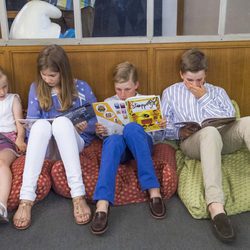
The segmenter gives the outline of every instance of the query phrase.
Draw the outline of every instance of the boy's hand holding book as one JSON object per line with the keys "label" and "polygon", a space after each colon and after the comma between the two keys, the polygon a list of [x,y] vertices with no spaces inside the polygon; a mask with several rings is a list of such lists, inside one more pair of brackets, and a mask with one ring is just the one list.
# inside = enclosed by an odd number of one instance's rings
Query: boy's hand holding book
{"label": "boy's hand holding book", "polygon": [[190,124],[191,125],[188,125],[184,126],[179,129],[179,136],[180,140],[184,140],[193,134],[200,129],[198,128],[197,127]]}

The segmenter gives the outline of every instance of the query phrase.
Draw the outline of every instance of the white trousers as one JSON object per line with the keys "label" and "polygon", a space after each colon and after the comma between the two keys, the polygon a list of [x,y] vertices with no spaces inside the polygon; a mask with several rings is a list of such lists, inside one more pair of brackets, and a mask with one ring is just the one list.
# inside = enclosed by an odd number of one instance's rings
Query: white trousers
{"label": "white trousers", "polygon": [[218,202],[224,204],[224,195],[222,187],[221,159],[221,154],[228,154],[240,149],[244,146],[246,146],[250,152],[250,116],[244,117],[219,129],[212,127],[207,127],[200,130],[194,134],[183,141],[180,146],[182,151],[191,158],[198,159],[202,162],[201,163],[205,190],[205,194],[206,202],[208,205],[213,202]]}
{"label": "white trousers", "polygon": [[54,120],[52,124],[46,120],[41,119],[35,122],[32,126],[29,137],[27,148],[23,177],[23,181],[20,193],[20,199],[25,199],[34,201],[36,197],[36,191],[38,179],[41,172],[47,149],[50,141],[54,138],[56,143],[65,168],[68,184],[71,190],[71,194],[72,198],[82,195],[85,195],[85,188],[83,183],[80,163],[79,152],[81,152],[84,147],[84,140],[80,136],[69,119],[65,117],[59,117]]}

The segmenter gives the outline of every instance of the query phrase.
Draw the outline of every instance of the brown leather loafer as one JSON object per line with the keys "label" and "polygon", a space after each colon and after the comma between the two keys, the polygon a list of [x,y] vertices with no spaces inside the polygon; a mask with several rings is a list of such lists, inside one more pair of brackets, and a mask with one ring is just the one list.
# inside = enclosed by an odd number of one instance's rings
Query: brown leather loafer
{"label": "brown leather loafer", "polygon": [[213,227],[214,231],[215,234],[218,239],[224,242],[232,242],[235,238],[235,234],[230,220],[226,214],[224,213],[219,213],[221,214],[217,214],[212,220]]}
{"label": "brown leather loafer", "polygon": [[108,213],[101,211],[99,212],[95,212],[94,216],[92,221],[91,230],[93,234],[100,235],[104,233],[107,230],[108,226]]}
{"label": "brown leather loafer", "polygon": [[158,219],[162,219],[165,218],[166,214],[166,209],[163,199],[160,197],[155,197],[151,198],[149,203],[151,214],[154,218]]}

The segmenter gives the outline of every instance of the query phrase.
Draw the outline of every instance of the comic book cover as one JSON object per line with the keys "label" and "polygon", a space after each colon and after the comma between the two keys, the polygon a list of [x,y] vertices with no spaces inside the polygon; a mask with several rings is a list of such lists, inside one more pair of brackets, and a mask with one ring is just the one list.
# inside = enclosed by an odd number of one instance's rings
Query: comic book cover
{"label": "comic book cover", "polygon": [[151,95],[149,96],[138,96],[129,98],[125,101],[130,122],[135,122],[139,124],[143,127],[146,132],[156,131],[161,129],[159,126],[159,124],[162,119],[162,114],[160,96]]}

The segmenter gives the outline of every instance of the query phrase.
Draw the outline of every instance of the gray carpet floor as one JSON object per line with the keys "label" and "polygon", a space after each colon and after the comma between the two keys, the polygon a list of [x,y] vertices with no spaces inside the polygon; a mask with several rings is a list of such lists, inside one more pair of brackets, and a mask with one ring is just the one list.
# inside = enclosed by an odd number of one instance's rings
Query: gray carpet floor
{"label": "gray carpet floor", "polygon": [[[59,250],[73,249],[108,250],[106,249],[119,250],[127,249],[136,250],[141,249],[145,250],[164,249],[231,249],[250,249],[250,213],[244,213],[232,216],[231,219],[237,233],[237,237],[236,241],[230,244],[225,244],[216,239],[213,234],[211,228],[210,220],[197,220],[192,218],[178,197],[174,196],[170,200],[166,201],[167,209],[167,217],[163,220],[155,220],[150,215],[147,203],[142,203],[116,207],[112,207],[110,211],[108,232],[101,236],[94,236],[90,231],[90,224],[84,226],[76,225],[73,220],[71,200],[60,197],[51,191],[46,199],[35,205],[32,211],[32,224],[29,229],[22,231],[16,230],[11,223],[4,225],[0,225],[0,249],[9,250],[22,249],[26,250],[47,249]],[[13,214],[9,214],[11,219]],[[91,206],[93,210],[95,206]]]}

